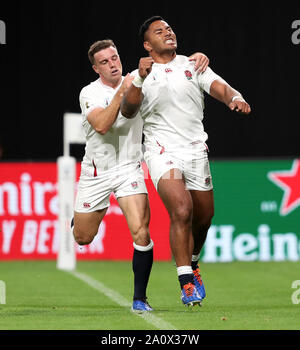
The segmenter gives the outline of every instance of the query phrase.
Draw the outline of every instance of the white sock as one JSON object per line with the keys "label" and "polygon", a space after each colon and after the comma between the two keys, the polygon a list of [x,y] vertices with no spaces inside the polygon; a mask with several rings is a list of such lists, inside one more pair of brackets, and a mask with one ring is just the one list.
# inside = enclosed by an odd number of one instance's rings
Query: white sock
{"label": "white sock", "polygon": [[185,274],[193,274],[193,270],[192,270],[191,266],[180,266],[178,267],[177,268],[177,272],[178,276]]}
{"label": "white sock", "polygon": [[143,252],[151,250],[153,248],[154,244],[151,238],[150,241],[149,245],[145,246],[141,246],[136,244],[136,243],[133,242],[134,249],[138,250],[139,251],[145,251]]}
{"label": "white sock", "polygon": [[199,261],[200,256],[200,252],[198,255],[192,255],[192,261],[197,262],[195,261]]}

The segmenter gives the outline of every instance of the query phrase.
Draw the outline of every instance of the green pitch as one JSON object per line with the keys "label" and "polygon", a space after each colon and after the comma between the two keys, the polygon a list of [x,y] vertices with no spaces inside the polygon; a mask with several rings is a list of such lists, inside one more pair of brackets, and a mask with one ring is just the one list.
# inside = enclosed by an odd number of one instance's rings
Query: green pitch
{"label": "green pitch", "polygon": [[[205,264],[201,265],[203,279],[206,285],[207,295],[202,307],[187,308],[182,305],[176,271],[173,262],[155,262],[149,282],[148,297],[150,304],[155,309],[154,318],[140,317],[131,313],[130,308],[126,303],[131,304],[133,279],[130,262],[78,262],[76,270],[96,283],[96,287],[67,272],[57,270],[55,262],[0,262],[0,280],[4,281],[6,286],[6,304],[0,304],[0,330],[155,330],[169,327],[180,330],[299,330],[300,296],[292,286],[293,281],[300,280],[299,263],[287,262],[247,263]],[[105,290],[108,295],[112,291],[120,294],[120,299],[116,302],[104,294]]]}

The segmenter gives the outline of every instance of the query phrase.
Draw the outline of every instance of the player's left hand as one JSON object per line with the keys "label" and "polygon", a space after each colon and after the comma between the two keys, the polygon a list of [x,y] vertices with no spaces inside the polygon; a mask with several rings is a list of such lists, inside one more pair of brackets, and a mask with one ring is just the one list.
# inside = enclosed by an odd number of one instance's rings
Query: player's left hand
{"label": "player's left hand", "polygon": [[242,114],[250,114],[251,110],[250,105],[244,100],[235,100],[229,104],[229,108],[233,111],[235,111]]}
{"label": "player's left hand", "polygon": [[198,74],[205,72],[209,64],[209,59],[205,54],[197,52],[198,53],[195,53],[189,57],[189,61],[195,61],[195,68],[194,66],[195,72],[196,70]]}

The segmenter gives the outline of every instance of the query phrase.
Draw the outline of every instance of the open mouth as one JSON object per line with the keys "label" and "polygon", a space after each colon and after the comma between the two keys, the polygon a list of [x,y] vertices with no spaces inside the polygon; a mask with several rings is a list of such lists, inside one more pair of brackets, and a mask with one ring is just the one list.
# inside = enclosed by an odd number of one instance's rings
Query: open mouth
{"label": "open mouth", "polygon": [[119,70],[117,69],[113,70],[112,69],[111,74],[114,75],[118,74]]}
{"label": "open mouth", "polygon": [[164,42],[169,45],[169,44],[174,45],[175,45],[175,41],[172,39],[168,39]]}

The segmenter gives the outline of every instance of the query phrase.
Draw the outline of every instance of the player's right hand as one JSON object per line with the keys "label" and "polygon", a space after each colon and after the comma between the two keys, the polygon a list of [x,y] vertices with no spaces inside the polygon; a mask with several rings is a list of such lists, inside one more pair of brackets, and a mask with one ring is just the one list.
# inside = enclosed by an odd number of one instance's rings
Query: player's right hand
{"label": "player's right hand", "polygon": [[232,102],[229,104],[229,108],[233,111],[235,111],[241,114],[250,114],[251,110],[251,109],[250,105],[244,100],[242,99],[240,100],[236,100]]}
{"label": "player's right hand", "polygon": [[134,78],[133,76],[132,76],[128,73],[125,77],[123,81],[119,90],[119,91],[121,95],[121,97],[125,94],[131,85]]}
{"label": "player's right hand", "polygon": [[141,58],[139,62],[139,74],[141,78],[146,78],[150,73],[152,69],[152,64],[153,66],[154,60],[153,61],[152,57],[143,57],[145,58]]}

